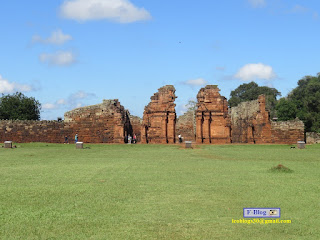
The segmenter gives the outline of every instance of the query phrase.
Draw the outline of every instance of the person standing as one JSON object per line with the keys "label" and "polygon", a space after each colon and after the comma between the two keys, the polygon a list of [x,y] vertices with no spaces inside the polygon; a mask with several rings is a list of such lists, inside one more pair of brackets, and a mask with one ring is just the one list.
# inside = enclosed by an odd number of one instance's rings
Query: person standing
{"label": "person standing", "polygon": [[76,132],[75,139],[75,143],[79,142],[78,141],[78,134]]}
{"label": "person standing", "polygon": [[179,143],[182,143],[182,138],[181,134],[178,135]]}
{"label": "person standing", "polygon": [[136,144],[136,134],[134,134],[133,137],[133,143]]}

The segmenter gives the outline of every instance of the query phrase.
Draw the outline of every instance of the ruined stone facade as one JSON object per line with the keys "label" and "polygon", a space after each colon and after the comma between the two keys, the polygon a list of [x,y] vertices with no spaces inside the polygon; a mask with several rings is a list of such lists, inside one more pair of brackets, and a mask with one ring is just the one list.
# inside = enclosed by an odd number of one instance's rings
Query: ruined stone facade
{"label": "ruined stone facade", "polygon": [[215,85],[208,85],[204,88],[201,88],[197,96],[198,104],[197,102],[196,119],[196,143],[214,143],[219,144],[230,143],[231,132],[230,131],[230,118],[228,114],[228,103],[226,98],[219,94],[220,89]]}
{"label": "ruined stone facade", "polygon": [[77,133],[80,141],[86,142],[97,143],[123,143],[125,136],[132,133],[128,111],[123,107],[117,99],[113,100],[103,100],[103,103],[86,107],[81,107],[65,113],[64,120],[67,123],[71,124],[73,132],[73,134]]}
{"label": "ruined stone facade", "polygon": [[[262,94],[257,100],[241,103],[236,107],[229,109],[227,99],[220,95],[217,85],[211,85],[201,88],[197,96],[197,108],[195,112],[191,111],[181,116],[177,120],[175,109],[175,88],[171,84],[161,88],[151,97],[151,101],[144,109],[143,119],[132,115],[120,103],[117,99],[111,100],[105,100],[100,104],[75,109],[65,113],[65,118],[63,122],[53,121],[16,121],[0,120],[0,141],[29,142],[40,142],[63,143],[66,135],[70,142],[74,142],[74,137],[77,132],[80,141],[88,143],[125,143],[125,136],[136,134],[138,143],[155,143],[168,144],[175,143],[180,133],[185,141],[189,140],[207,144],[248,143],[255,144],[271,143],[282,144],[293,144],[304,140],[304,123],[299,120],[280,122],[271,121],[265,105],[265,98]],[[315,138],[315,134],[306,138],[308,139]]]}
{"label": "ruined stone facade", "polygon": [[279,122],[274,122],[270,120],[270,116],[269,111],[266,110],[265,101],[265,96],[261,94],[257,100],[241,103],[236,107],[231,108],[231,113],[232,143],[258,143],[256,144],[267,143],[292,144],[304,139],[304,126],[303,122],[299,120]]}
{"label": "ruined stone facade", "polygon": [[175,143],[175,135],[176,117],[175,106],[174,102],[176,97],[175,94],[175,89],[173,85],[167,85],[157,90],[159,91],[151,97],[151,102],[145,107],[143,117],[143,121],[141,131],[141,143]]}
{"label": "ruined stone facade", "polygon": [[17,142],[44,142],[61,143],[63,142],[66,135],[70,142],[74,142],[74,137],[77,132],[79,141],[94,143],[123,143],[125,136],[134,134],[130,120],[130,114],[120,103],[117,99],[114,100],[104,100],[103,103],[91,106],[79,108],[73,110],[65,113],[65,119],[63,122],[51,121],[0,121],[0,138],[2,141],[9,140]]}
{"label": "ruined stone facade", "polygon": [[241,103],[236,107],[231,108],[232,139],[233,143],[271,143],[271,123],[269,113],[265,108],[265,97],[260,95],[257,100],[246,102]]}

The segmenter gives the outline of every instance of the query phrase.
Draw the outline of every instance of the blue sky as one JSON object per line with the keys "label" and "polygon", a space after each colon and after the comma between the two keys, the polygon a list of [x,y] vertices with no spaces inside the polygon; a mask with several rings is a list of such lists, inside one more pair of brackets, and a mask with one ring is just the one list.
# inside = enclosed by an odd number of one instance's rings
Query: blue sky
{"label": "blue sky", "polygon": [[42,103],[41,119],[53,119],[63,117],[63,113],[76,107],[101,103],[103,99],[119,99],[122,105],[134,115],[142,116],[144,107],[148,104],[152,95],[163,85],[172,84],[176,87],[176,110],[179,115],[185,110],[185,104],[191,99],[195,99],[199,89],[207,84],[217,84],[221,90],[221,94],[228,98],[231,91],[243,83],[254,81],[261,85],[275,87],[285,96],[297,85],[297,81],[307,75],[315,75],[320,71],[318,57],[320,50],[320,2],[315,0],[228,0],[224,1],[204,0],[176,0],[172,1],[128,0],[63,0],[49,1],[31,0],[27,1],[15,0],[3,0],[0,4],[0,42],[0,93],[8,94],[17,91],[21,91],[28,96],[34,97]]}

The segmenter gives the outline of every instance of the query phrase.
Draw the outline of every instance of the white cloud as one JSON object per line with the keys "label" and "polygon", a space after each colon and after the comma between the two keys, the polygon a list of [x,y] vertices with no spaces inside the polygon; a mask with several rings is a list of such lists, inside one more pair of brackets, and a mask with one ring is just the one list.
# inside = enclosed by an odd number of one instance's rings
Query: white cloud
{"label": "white cloud", "polygon": [[2,78],[1,74],[0,77],[0,93],[13,93],[18,91],[19,92],[28,92],[32,90],[32,87],[29,85],[22,84],[11,82],[10,82],[7,80]]}
{"label": "white cloud", "polygon": [[80,21],[107,19],[122,23],[128,23],[143,20],[147,20],[151,18],[150,13],[143,8],[139,8],[135,6],[128,0],[67,0],[60,6],[60,13],[62,17]]}
{"label": "white cloud", "polygon": [[318,12],[315,11],[309,8],[305,7],[301,5],[295,4],[297,5],[295,5],[290,9],[289,13],[296,14],[305,14],[312,15],[312,18],[316,20],[317,18],[318,20]]}
{"label": "white cloud", "polygon": [[306,13],[310,10],[309,9],[300,5],[296,4],[291,10],[292,13]]}
{"label": "white cloud", "polygon": [[238,70],[238,71],[233,77],[237,79],[241,79],[243,81],[250,81],[258,79],[269,80],[276,78],[277,76],[273,70],[272,67],[261,63],[256,63],[258,64],[247,64]]}
{"label": "white cloud", "polygon": [[66,105],[67,103],[68,102],[64,99],[59,99],[56,103],[59,105]]}
{"label": "white cloud", "polygon": [[54,104],[50,103],[46,103],[42,105],[42,109],[48,110],[57,108],[58,107]]}
{"label": "white cloud", "polygon": [[69,99],[71,100],[72,99],[83,99],[93,97],[95,96],[95,94],[89,93],[83,91],[79,91],[75,93],[71,95],[70,95]]}
{"label": "white cloud", "polygon": [[51,36],[45,39],[38,35],[34,35],[32,39],[33,44],[34,43],[38,43],[49,44],[61,45],[70,40],[72,40],[72,36],[63,33],[62,30],[59,29],[51,33]]}
{"label": "white cloud", "polygon": [[201,78],[196,79],[190,80],[184,82],[184,84],[192,86],[203,86],[207,84],[208,82],[205,80]]}
{"label": "white cloud", "polygon": [[52,54],[44,53],[39,56],[39,60],[44,63],[49,63],[47,64],[52,65],[65,66],[70,65],[76,62],[76,60],[74,54],[70,51],[59,51],[57,52]]}
{"label": "white cloud", "polygon": [[252,7],[257,8],[265,7],[266,5],[266,1],[264,0],[248,0],[249,3]]}

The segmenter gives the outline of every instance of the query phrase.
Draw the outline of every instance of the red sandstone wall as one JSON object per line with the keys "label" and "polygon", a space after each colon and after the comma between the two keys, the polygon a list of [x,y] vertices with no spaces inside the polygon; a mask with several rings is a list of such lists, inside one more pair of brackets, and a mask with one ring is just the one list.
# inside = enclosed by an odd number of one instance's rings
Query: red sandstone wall
{"label": "red sandstone wall", "polygon": [[171,85],[167,85],[157,90],[159,91],[151,97],[151,102],[146,106],[144,111],[143,120],[141,131],[141,135],[142,143],[175,143],[175,135],[176,117],[175,106],[174,102],[176,97],[175,94],[175,87]]}
{"label": "red sandstone wall", "polygon": [[226,98],[219,94],[220,89],[215,85],[207,85],[206,87],[199,90],[197,97],[198,101],[196,113],[196,139],[197,143],[214,143],[219,144],[230,143],[230,119],[228,113],[228,104]]}
{"label": "red sandstone wall", "polygon": [[124,143],[124,136],[132,132],[132,131],[129,119],[129,114],[117,100],[104,100],[102,104],[95,105],[76,109],[66,113],[64,122],[50,121],[0,121],[0,141],[10,140],[16,142],[45,142],[60,143],[64,142],[64,137],[68,136],[70,142],[74,142],[74,137],[77,132],[78,136],[78,141],[89,143]]}
{"label": "red sandstone wall", "polygon": [[0,120],[0,142],[9,141],[18,142],[22,143],[29,142],[37,142],[60,143],[64,143],[64,135],[69,135],[73,131],[69,129],[69,125],[65,125],[63,122],[51,121],[28,121],[12,120],[14,121],[8,120]]}
{"label": "red sandstone wall", "polygon": [[273,122],[271,124],[271,136],[272,134],[271,141],[272,143],[283,144],[296,144],[298,140],[299,141],[304,141],[304,124],[302,121],[298,120],[293,120],[289,121],[285,121]]}
{"label": "red sandstone wall", "polygon": [[91,106],[75,109],[69,112],[65,113],[65,122],[68,122],[72,127],[73,133],[72,131],[73,137],[77,132],[79,141],[85,142],[96,143],[124,143],[124,136],[131,132],[127,123],[128,119],[128,113],[120,103],[117,99],[114,100],[104,100],[102,104],[99,104]]}

